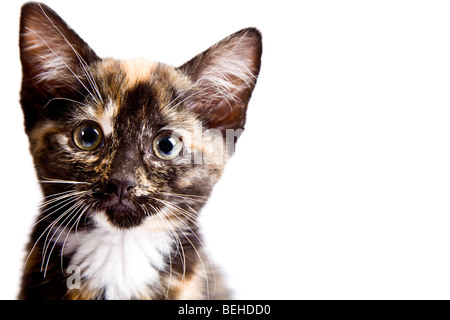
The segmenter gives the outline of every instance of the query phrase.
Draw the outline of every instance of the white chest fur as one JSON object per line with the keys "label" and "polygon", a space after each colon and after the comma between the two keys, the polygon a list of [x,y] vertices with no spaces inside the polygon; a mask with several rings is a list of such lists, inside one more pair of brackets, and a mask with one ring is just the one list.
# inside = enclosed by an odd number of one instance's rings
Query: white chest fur
{"label": "white chest fur", "polygon": [[73,256],[70,264],[79,267],[82,279],[86,279],[91,290],[104,289],[105,299],[130,299],[135,298],[147,291],[149,286],[158,286],[159,272],[168,267],[166,260],[169,255],[172,239],[167,232],[153,232],[144,227],[135,228],[128,230],[122,230],[100,223],[97,228],[87,231],[80,231],[76,234],[71,234],[66,243],[66,252],[72,252]]}

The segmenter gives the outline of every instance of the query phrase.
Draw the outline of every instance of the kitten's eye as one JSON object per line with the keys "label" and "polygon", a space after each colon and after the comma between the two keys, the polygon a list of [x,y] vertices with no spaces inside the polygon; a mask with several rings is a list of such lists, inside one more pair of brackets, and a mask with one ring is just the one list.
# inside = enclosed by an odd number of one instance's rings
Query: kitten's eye
{"label": "kitten's eye", "polygon": [[161,134],[160,134],[154,139],[153,144],[153,150],[156,156],[164,160],[170,160],[174,159],[178,156],[180,156],[183,149],[183,145],[182,138],[172,133],[166,132]]}
{"label": "kitten's eye", "polygon": [[92,122],[84,122],[75,128],[73,132],[73,141],[78,148],[85,151],[90,151],[94,150],[100,146],[103,141],[103,134],[100,126]]}

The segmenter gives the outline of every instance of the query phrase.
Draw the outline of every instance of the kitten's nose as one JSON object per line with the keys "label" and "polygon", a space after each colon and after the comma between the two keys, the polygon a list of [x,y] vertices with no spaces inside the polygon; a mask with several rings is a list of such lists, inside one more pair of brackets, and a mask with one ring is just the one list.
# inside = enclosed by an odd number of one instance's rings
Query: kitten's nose
{"label": "kitten's nose", "polygon": [[120,179],[113,178],[108,181],[107,189],[112,193],[116,193],[120,200],[128,194],[137,184],[137,182],[133,180],[121,179]]}

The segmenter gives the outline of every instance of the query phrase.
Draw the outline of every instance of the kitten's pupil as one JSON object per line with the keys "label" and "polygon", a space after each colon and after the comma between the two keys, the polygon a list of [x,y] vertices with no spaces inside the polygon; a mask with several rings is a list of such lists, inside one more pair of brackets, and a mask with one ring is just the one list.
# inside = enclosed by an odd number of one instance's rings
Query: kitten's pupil
{"label": "kitten's pupil", "polygon": [[98,138],[99,137],[99,133],[96,129],[91,127],[86,127],[88,128],[85,128],[81,131],[82,139],[85,145],[91,147],[95,144],[95,142]]}
{"label": "kitten's pupil", "polygon": [[169,137],[162,137],[159,141],[158,145],[161,152],[166,155],[170,155],[172,151],[174,148],[174,141]]}

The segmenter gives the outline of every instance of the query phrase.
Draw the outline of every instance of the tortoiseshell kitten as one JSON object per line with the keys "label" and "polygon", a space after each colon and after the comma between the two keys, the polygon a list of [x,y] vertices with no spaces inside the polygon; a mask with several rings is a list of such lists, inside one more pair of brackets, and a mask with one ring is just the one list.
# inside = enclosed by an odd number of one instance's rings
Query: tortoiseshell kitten
{"label": "tortoiseshell kitten", "polygon": [[235,143],[244,126],[246,109],[259,73],[262,45],[260,32],[252,28],[242,30],[226,38],[180,67],[151,62],[141,58],[127,61],[101,58],[51,9],[40,3],[27,3],[22,7],[20,31],[20,50],[23,73],[21,101],[30,148],[45,199],[31,234],[19,298],[24,299],[198,299],[227,298],[228,294],[204,249],[198,224],[198,214],[222,173],[226,160],[233,152]]}

